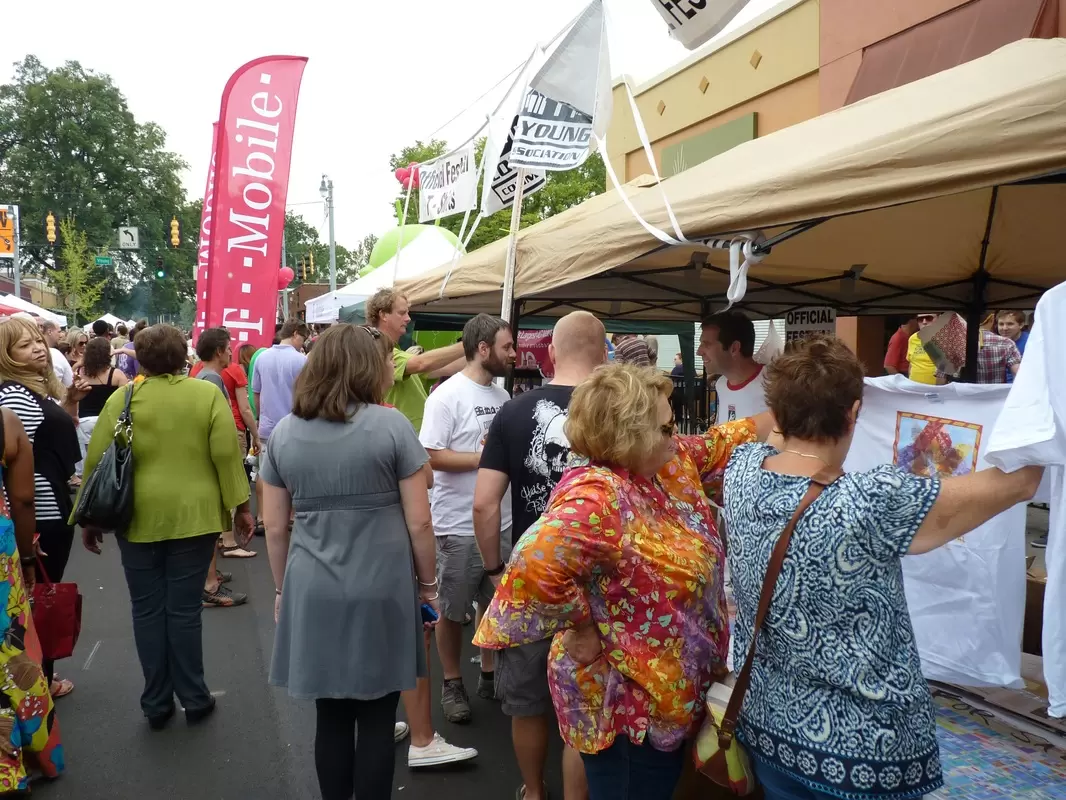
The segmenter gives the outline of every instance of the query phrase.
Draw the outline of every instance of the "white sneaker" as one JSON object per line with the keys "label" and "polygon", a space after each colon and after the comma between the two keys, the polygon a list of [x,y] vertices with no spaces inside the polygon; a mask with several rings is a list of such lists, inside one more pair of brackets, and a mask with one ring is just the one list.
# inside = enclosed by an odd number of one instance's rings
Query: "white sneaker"
{"label": "white sneaker", "polygon": [[409,735],[410,731],[409,725],[405,722],[400,721],[395,723],[394,730],[394,743],[398,743],[404,740]]}
{"label": "white sneaker", "polygon": [[422,747],[410,746],[409,751],[408,764],[409,768],[429,767],[466,761],[477,757],[478,753],[476,749],[457,747],[447,743],[439,733],[435,733],[433,739],[429,745]]}

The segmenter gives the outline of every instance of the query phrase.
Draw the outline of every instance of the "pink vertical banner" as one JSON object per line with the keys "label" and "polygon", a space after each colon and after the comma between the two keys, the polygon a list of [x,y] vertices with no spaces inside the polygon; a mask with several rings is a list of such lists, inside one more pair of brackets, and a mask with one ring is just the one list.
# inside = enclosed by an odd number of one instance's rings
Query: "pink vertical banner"
{"label": "pink vertical banner", "polygon": [[224,89],[216,141],[216,177],[209,250],[207,327],[223,326],[231,330],[238,342],[268,347],[273,340],[287,190],[299,90],[307,58],[292,56],[269,56],[249,62],[234,73]]}
{"label": "pink vertical banner", "polygon": [[194,342],[207,326],[208,302],[208,282],[209,274],[212,210],[214,199],[217,137],[218,123],[212,125],[212,146],[207,183],[204,194],[200,227],[200,236],[197,251],[197,260],[195,280],[195,290],[196,308],[193,334]]}

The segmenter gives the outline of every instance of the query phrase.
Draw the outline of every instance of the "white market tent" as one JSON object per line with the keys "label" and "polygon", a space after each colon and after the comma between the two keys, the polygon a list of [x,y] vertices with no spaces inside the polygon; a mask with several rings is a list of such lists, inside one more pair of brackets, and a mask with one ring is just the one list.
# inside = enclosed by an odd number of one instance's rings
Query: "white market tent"
{"label": "white market tent", "polygon": [[119,324],[127,325],[126,321],[112,314],[108,313],[101,316],[102,317],[97,318],[106,322],[113,327]]}
{"label": "white market tent", "polygon": [[[444,236],[420,235],[404,246],[400,253],[371,272],[346,286],[308,301],[306,305],[306,322],[311,323],[327,323],[336,321],[341,308],[366,300],[379,290],[393,284],[394,272],[397,281],[413,279],[443,264],[446,268],[455,255],[455,247]],[[397,258],[399,263],[397,272]]]}
{"label": "white market tent", "polygon": [[[637,223],[616,192],[609,192],[518,233],[514,294],[517,316],[560,315],[579,307],[603,317],[639,320],[693,320],[725,304],[730,275],[729,243],[746,232],[761,233],[745,296],[737,305],[757,317],[777,318],[806,305],[834,306],[842,314],[895,314],[927,308],[960,310],[970,316],[986,308],[1030,307],[1042,291],[1066,278],[1061,254],[1060,219],[1066,203],[1066,40],[1026,39],[981,58],[745,143],[661,183],[688,242],[666,247]],[[464,257],[452,272],[442,266],[400,284],[414,311],[463,314],[500,311],[507,242],[500,240]],[[624,187],[638,213],[661,230],[672,230],[660,192],[634,182]]]}
{"label": "white market tent", "polygon": [[6,294],[0,297],[0,303],[7,306],[11,306],[46,320],[53,322],[62,328],[67,327],[67,320],[65,316],[47,310],[14,295]]}

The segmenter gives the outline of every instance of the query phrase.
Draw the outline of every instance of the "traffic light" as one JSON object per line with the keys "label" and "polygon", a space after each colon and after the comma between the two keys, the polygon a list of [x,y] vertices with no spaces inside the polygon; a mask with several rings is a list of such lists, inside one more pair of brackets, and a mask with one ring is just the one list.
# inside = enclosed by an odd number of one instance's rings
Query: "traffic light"
{"label": "traffic light", "polygon": [[157,269],[156,273],[156,277],[161,279],[165,278],[166,274],[164,268],[164,261],[161,256],[157,258],[156,263]]}
{"label": "traffic light", "polygon": [[306,263],[304,257],[299,257],[297,263],[297,268],[299,269],[303,281],[306,281]]}
{"label": "traffic light", "polygon": [[176,248],[180,247],[182,238],[181,231],[181,223],[175,215],[170,224],[170,244],[172,248]]}
{"label": "traffic light", "polygon": [[311,271],[313,279],[317,277],[317,273],[315,271],[314,259],[313,252],[309,252],[308,256],[309,260],[309,268]]}
{"label": "traffic light", "polygon": [[54,245],[57,240],[56,220],[54,215],[50,210],[46,217],[46,239],[50,245]]}

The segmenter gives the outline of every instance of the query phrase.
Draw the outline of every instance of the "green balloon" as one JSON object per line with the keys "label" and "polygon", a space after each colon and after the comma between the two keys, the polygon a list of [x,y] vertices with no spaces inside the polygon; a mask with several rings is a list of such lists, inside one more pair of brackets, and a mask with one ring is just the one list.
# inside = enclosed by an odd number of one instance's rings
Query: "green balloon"
{"label": "green balloon", "polygon": [[405,247],[422,235],[442,236],[457,249],[462,249],[458,237],[453,233],[445,228],[432,225],[425,225],[414,224],[395,228],[385,233],[377,242],[368,260],[368,265],[374,269],[394,258],[400,247],[401,230],[403,235],[403,246]]}

